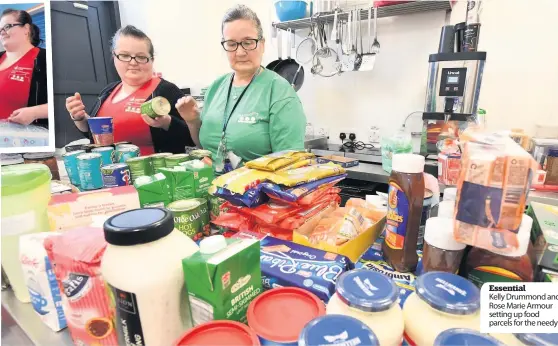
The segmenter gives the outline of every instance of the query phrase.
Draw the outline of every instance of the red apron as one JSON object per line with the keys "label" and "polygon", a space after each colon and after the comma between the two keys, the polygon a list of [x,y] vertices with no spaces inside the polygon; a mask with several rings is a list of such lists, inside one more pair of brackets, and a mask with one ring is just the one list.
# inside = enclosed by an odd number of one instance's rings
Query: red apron
{"label": "red apron", "polygon": [[141,117],[141,105],[150,97],[161,81],[160,78],[154,77],[140,88],[126,98],[113,104],[113,98],[122,89],[122,84],[119,84],[105,101],[98,112],[97,117],[113,117],[114,142],[128,141],[139,147],[142,156],[153,154],[154,150],[150,128]]}
{"label": "red apron", "polygon": [[[34,67],[34,62],[39,52],[39,48],[34,47],[30,50],[16,62],[6,69],[0,71],[0,94],[5,96],[0,98],[0,120],[6,119],[16,110],[27,107],[31,84],[32,75]],[[8,57],[5,53],[0,59],[0,63]]]}

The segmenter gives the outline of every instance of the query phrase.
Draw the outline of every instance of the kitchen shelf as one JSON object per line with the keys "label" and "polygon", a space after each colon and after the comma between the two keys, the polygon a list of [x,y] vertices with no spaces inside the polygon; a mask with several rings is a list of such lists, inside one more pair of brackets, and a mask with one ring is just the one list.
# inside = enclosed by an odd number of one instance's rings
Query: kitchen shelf
{"label": "kitchen shelf", "polygon": [[[440,11],[444,10],[446,11],[451,10],[451,2],[446,0],[440,1],[420,0],[407,3],[386,6],[378,7],[378,18],[383,18],[418,13],[423,12]],[[296,20],[281,22],[274,22],[273,27],[284,30],[290,29],[294,31],[309,28],[312,21],[323,23],[333,23],[334,13],[330,12],[324,13],[323,12],[314,15],[312,19],[310,17]],[[363,21],[368,19],[368,8],[360,9],[360,17]],[[345,21],[348,19],[348,8],[346,11],[338,13],[338,19]]]}

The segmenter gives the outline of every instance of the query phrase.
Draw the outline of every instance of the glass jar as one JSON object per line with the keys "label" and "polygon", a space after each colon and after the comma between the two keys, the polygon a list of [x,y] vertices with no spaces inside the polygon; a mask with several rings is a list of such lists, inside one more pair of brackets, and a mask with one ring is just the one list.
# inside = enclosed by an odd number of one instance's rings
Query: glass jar
{"label": "glass jar", "polygon": [[433,217],[426,220],[425,239],[422,262],[423,268],[423,273],[434,271],[440,271],[453,273],[457,273],[463,256],[466,245],[455,241],[453,234],[453,219],[440,217]]}

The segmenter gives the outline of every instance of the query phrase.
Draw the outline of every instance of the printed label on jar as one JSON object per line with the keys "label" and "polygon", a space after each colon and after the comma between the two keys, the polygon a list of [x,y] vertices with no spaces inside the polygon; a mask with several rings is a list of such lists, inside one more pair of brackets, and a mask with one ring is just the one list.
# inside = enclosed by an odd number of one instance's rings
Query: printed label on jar
{"label": "printed label on jar", "polygon": [[395,182],[390,182],[388,193],[388,208],[385,239],[387,245],[393,249],[403,249],[404,240],[406,235],[406,231],[408,219],[409,202],[405,194],[399,186]]}
{"label": "printed label on jar", "polygon": [[502,268],[490,266],[479,266],[469,272],[467,278],[472,282],[478,287],[481,288],[484,283],[489,282],[519,282],[523,281],[519,276],[512,272]]}
{"label": "printed label on jar", "polygon": [[138,307],[136,295],[132,293],[121,290],[109,284],[111,300],[116,312],[115,324],[119,342],[120,345],[145,345],[140,315]]}

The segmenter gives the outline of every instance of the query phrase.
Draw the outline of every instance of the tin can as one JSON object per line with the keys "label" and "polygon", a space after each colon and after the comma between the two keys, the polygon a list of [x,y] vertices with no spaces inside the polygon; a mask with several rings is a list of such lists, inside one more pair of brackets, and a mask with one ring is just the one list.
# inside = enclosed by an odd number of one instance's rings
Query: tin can
{"label": "tin can", "polygon": [[80,182],[80,186],[82,190],[90,190],[101,189],[103,186],[103,180],[101,172],[101,155],[97,153],[84,153],[77,156],[77,165],[79,173]]}
{"label": "tin can", "polygon": [[133,157],[126,159],[126,163],[129,167],[132,177],[133,181],[141,176],[150,176],[154,174],[151,157],[147,156],[148,157]]}
{"label": "tin can", "polygon": [[86,153],[91,153],[93,149],[102,147],[101,145],[95,144],[86,144],[82,146],[83,150],[85,150]]}
{"label": "tin can", "polygon": [[198,201],[200,203],[201,225],[201,233],[205,236],[209,236],[210,234],[210,218],[208,204],[208,200],[204,198],[195,198],[194,200]]}
{"label": "tin can", "polygon": [[226,202],[225,200],[219,197],[209,194],[208,195],[208,207],[210,215],[210,219],[213,220],[217,218],[221,213],[221,209],[222,205]]}
{"label": "tin can", "polygon": [[419,228],[418,236],[417,241],[417,250],[423,250],[424,238],[426,219],[430,218],[432,206],[433,194],[431,190],[425,189],[421,220]]}
{"label": "tin can", "polygon": [[116,147],[116,161],[121,163],[125,163],[128,159],[134,157],[139,157],[140,155],[140,151],[138,146],[127,144],[123,144]]}
{"label": "tin can", "polygon": [[174,154],[176,155],[172,155],[165,158],[165,163],[167,168],[171,168],[179,165],[180,163],[188,161],[192,158],[187,154]]}
{"label": "tin can", "polygon": [[63,161],[69,178],[72,185],[79,187],[80,185],[80,179],[78,167],[77,162],[77,156],[85,153],[85,150],[78,150],[76,151],[68,152],[62,155]]}
{"label": "tin can", "polygon": [[195,149],[197,150],[192,150],[189,154],[192,159],[196,159],[201,160],[206,157],[207,157],[211,159],[212,157],[212,155],[210,151],[209,150],[199,149]]}
{"label": "tin can", "polygon": [[108,147],[104,147],[96,148],[92,149],[92,152],[101,154],[102,162],[102,166],[109,165],[113,163],[114,163],[115,153],[114,148],[110,146],[106,146]]}
{"label": "tin can", "polygon": [[191,238],[195,241],[203,237],[202,230],[202,221],[201,204],[199,200],[195,199],[190,199],[186,200],[180,200],[170,203],[167,207],[173,214],[174,218],[175,228],[177,229]]}
{"label": "tin can", "polygon": [[113,164],[105,165],[101,167],[101,171],[103,182],[103,187],[108,188],[131,185],[131,177],[130,170],[127,164],[121,163],[115,163]]}
{"label": "tin can", "polygon": [[146,102],[141,105],[141,113],[147,115],[152,118],[160,117],[161,116],[168,115],[171,109],[171,105],[167,99],[159,96],[152,99]]}
{"label": "tin can", "polygon": [[154,172],[157,172],[158,167],[159,168],[165,168],[166,166],[166,160],[165,162],[166,157],[172,156],[174,154],[170,153],[156,153],[158,154],[153,154],[150,156],[152,161],[152,164]]}

